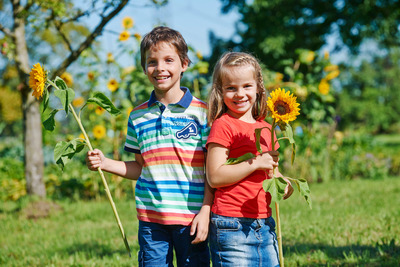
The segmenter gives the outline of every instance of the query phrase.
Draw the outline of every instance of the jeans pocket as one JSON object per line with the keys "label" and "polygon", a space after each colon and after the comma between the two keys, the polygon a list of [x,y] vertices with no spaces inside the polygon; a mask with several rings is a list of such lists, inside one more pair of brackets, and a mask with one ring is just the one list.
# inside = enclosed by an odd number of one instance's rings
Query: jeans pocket
{"label": "jeans pocket", "polygon": [[268,227],[269,225],[269,227],[271,231],[275,231],[275,225],[276,227],[275,221],[271,215],[270,217],[266,218],[265,223]]}

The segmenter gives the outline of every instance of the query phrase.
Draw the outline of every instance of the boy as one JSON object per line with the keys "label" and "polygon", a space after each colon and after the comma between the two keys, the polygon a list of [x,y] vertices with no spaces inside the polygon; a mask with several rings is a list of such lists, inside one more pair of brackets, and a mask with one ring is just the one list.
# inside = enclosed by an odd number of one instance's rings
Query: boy
{"label": "boy", "polygon": [[132,111],[128,120],[128,133],[124,149],[135,154],[135,161],[123,162],[106,158],[100,150],[89,151],[87,155],[87,165],[90,170],[100,169],[129,179],[137,180],[135,194],[137,214],[139,221],[139,266],[172,266],[174,247],[178,266],[209,266],[209,252],[206,240],[208,233],[210,210],[213,196],[205,178],[205,145],[209,131],[206,118],[206,104],[191,95],[188,89],[180,86],[181,77],[191,63],[187,55],[188,47],[180,33],[167,27],[156,27],[144,37],[141,43],[141,64],[145,74],[153,85],[154,89],[148,101],[138,106]]}

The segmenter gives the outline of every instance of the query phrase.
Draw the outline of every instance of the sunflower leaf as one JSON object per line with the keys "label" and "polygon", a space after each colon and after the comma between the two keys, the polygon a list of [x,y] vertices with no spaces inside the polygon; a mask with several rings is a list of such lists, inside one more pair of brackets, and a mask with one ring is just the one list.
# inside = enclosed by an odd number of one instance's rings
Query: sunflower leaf
{"label": "sunflower leaf", "polygon": [[73,100],[75,96],[75,93],[73,89],[69,88],[68,88],[64,90],[55,90],[54,92],[55,96],[59,98],[63,106],[66,113],[68,114],[69,110],[69,105]]}
{"label": "sunflower leaf", "polygon": [[59,110],[55,109],[50,112],[52,113],[50,113],[48,118],[44,121],[43,120],[43,125],[45,129],[49,131],[53,131],[55,127],[55,120],[54,118],[56,114]]}
{"label": "sunflower leaf", "polygon": [[85,146],[83,142],[79,139],[75,139],[68,142],[62,141],[58,142],[55,147],[54,152],[54,159],[58,166],[63,170],[66,164],[73,158],[75,154],[80,152],[84,147]]}
{"label": "sunflower leaf", "polygon": [[94,95],[87,100],[87,103],[95,103],[101,107],[106,110],[111,114],[113,115],[117,115],[121,114],[121,111],[117,108],[114,105],[103,93],[99,92],[95,92]]}
{"label": "sunflower leaf", "polygon": [[62,90],[66,90],[68,87],[63,79],[58,76],[57,76],[54,81],[54,82],[57,86],[58,88]]}
{"label": "sunflower leaf", "polygon": [[260,142],[261,132],[263,129],[267,129],[271,131],[269,127],[261,127],[263,128],[259,128],[255,129],[256,142],[256,146],[257,150],[261,155],[262,151],[263,153]]}
{"label": "sunflower leaf", "polygon": [[255,157],[257,156],[252,153],[247,153],[237,158],[229,158],[225,163],[225,165],[231,165],[239,163]]}
{"label": "sunflower leaf", "polygon": [[300,178],[295,178],[285,177],[287,178],[293,183],[293,182],[295,183],[300,194],[306,201],[311,209],[312,209],[311,191],[310,192],[309,186],[307,182],[307,180]]}
{"label": "sunflower leaf", "polygon": [[282,200],[285,193],[285,189],[287,185],[287,183],[283,178],[279,177],[275,177],[273,178],[264,180],[263,185],[263,187],[265,191],[270,193],[271,195],[271,201],[278,202],[278,203]]}
{"label": "sunflower leaf", "polygon": [[47,85],[44,91],[43,98],[43,108],[42,112],[43,114],[46,109],[47,109],[49,101],[49,95],[50,95],[48,91],[48,86],[50,85]]}
{"label": "sunflower leaf", "polygon": [[293,132],[293,130],[290,124],[288,122],[286,125],[286,128],[284,132],[283,132],[286,137],[288,137],[289,142],[292,144],[296,143],[295,142]]}

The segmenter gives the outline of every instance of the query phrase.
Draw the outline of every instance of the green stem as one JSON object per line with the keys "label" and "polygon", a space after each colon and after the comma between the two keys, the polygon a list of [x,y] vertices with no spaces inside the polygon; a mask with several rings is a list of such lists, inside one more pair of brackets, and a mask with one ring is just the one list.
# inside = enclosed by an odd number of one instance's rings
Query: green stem
{"label": "green stem", "polygon": [[[131,257],[130,248],[121,222],[115,205],[109,189],[109,187],[104,175],[104,174],[100,168],[98,168],[98,173],[100,174],[106,193],[107,196],[112,209],[119,228],[126,248],[130,257]],[[83,135],[84,135],[85,141],[87,145],[92,152],[93,148],[90,141],[90,140],[84,128],[80,119],[77,115],[72,105],[68,103],[68,107],[70,111],[73,115]],[[56,84],[49,80],[48,81],[49,83],[58,90],[60,90]]]}
{"label": "green stem", "polygon": [[[277,235],[279,254],[280,266],[283,267],[284,267],[284,262],[282,244],[282,238],[280,221],[279,204],[276,202],[275,201],[276,215]],[[271,130],[271,139],[272,151],[275,151],[275,140],[274,130],[276,126],[276,123],[274,118],[272,123]],[[275,178],[275,167],[273,171],[274,173],[274,177],[272,178]]]}

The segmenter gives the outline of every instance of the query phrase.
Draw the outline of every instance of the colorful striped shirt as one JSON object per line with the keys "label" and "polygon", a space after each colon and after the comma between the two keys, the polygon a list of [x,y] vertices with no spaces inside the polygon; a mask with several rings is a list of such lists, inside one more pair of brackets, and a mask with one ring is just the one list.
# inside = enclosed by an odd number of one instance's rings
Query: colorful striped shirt
{"label": "colorful striped shirt", "polygon": [[204,194],[205,168],[205,147],[209,131],[206,118],[207,108],[205,103],[193,96],[187,88],[181,87],[185,94],[178,103],[166,106],[157,100],[153,91],[149,100],[134,109],[129,116],[127,137],[124,149],[129,152],[142,154],[144,161],[141,175],[136,184],[135,193],[137,215],[139,220],[164,224],[190,225],[194,217],[199,211],[202,205]]}

